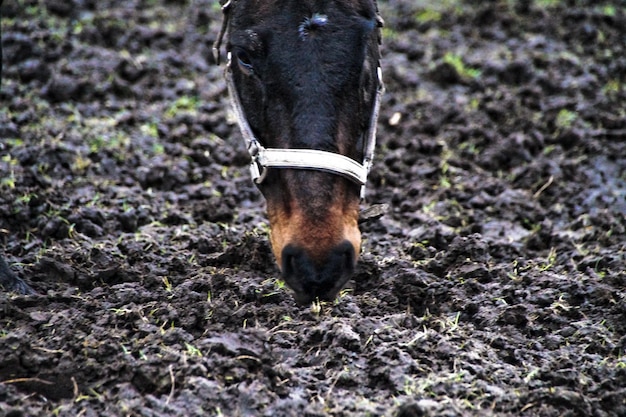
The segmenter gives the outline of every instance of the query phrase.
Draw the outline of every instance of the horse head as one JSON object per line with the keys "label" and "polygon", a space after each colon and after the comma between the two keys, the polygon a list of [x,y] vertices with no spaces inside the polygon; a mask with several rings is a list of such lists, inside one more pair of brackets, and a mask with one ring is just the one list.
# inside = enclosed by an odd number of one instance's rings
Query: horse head
{"label": "horse head", "polygon": [[294,292],[298,303],[306,303],[316,299],[333,299],[353,274],[361,246],[361,234],[358,226],[359,208],[375,142],[375,128],[382,85],[379,62],[380,27],[382,23],[374,0],[229,0],[224,6],[224,25],[216,46],[218,61],[221,38],[225,33],[228,58],[226,77],[234,109],[252,158],[251,167],[253,179],[266,199],[272,249],[284,280]]}

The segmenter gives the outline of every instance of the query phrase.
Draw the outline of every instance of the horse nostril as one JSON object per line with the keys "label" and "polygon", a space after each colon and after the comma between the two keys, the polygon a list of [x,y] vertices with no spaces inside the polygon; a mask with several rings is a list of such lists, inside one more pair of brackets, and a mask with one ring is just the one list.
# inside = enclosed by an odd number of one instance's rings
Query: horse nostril
{"label": "horse nostril", "polygon": [[287,244],[282,251],[282,271],[284,276],[301,276],[303,275],[308,276],[314,274],[314,268],[306,252],[301,248],[291,244]]}
{"label": "horse nostril", "polygon": [[352,270],[354,267],[354,251],[351,247],[350,250],[346,251],[344,254],[344,270]]}
{"label": "horse nostril", "polygon": [[333,252],[340,259],[339,263],[343,274],[347,273],[349,274],[353,272],[355,265],[355,251],[353,246],[349,241],[344,241],[336,247]]}
{"label": "horse nostril", "polygon": [[300,257],[303,251],[299,249],[292,245],[286,245],[282,252],[282,271],[284,275],[293,275],[297,268],[296,262],[296,258]]}

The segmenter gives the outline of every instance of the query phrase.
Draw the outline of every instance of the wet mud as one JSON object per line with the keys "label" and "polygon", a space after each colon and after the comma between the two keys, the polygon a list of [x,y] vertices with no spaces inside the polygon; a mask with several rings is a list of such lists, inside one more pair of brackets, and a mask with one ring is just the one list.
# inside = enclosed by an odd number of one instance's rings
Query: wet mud
{"label": "wet mud", "polygon": [[382,105],[376,157],[366,203],[389,203],[387,215],[362,225],[364,244],[355,277],[335,302],[308,307],[297,306],[272,260],[263,200],[248,178],[247,155],[229,106],[222,70],[214,64],[210,49],[220,27],[220,10],[213,1],[15,1],[2,5],[4,77],[0,95],[0,246],[11,270],[36,290],[35,296],[0,291],[0,414],[6,416],[523,416],[625,416],[626,410],[626,15],[623,1],[380,1],[385,24],[383,49],[386,92]]}

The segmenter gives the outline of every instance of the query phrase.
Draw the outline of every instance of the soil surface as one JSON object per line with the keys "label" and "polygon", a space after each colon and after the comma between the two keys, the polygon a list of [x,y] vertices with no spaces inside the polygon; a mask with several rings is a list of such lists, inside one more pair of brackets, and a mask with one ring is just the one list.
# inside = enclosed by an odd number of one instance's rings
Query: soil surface
{"label": "soil surface", "polygon": [[364,245],[355,277],[335,302],[299,308],[281,281],[269,248],[263,199],[248,178],[246,153],[230,107],[221,68],[215,65],[210,50],[221,23],[220,9],[214,1],[13,0],[1,6],[5,70],[0,99],[0,246],[10,268],[37,292],[34,296],[0,291],[0,415],[7,416],[493,416],[626,416],[626,17],[624,1],[547,0],[437,1],[392,0],[379,3],[384,20],[384,77],[387,89],[382,105],[376,158],[368,189],[368,203],[389,203],[387,215],[362,226]]}

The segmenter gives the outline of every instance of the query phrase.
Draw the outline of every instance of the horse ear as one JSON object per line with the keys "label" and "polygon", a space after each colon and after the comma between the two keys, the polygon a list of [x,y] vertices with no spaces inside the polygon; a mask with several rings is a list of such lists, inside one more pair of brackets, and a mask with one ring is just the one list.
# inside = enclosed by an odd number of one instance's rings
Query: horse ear
{"label": "horse ear", "polygon": [[380,14],[380,13],[377,1],[375,0],[374,3],[375,10],[376,14],[376,19],[377,25],[380,29],[381,28],[384,26],[384,21]]}
{"label": "horse ear", "polygon": [[382,32],[381,30],[384,26],[384,21],[383,19],[377,11],[376,20],[378,31],[378,44],[381,45],[382,43]]}
{"label": "horse ear", "polygon": [[223,38],[228,28],[230,18],[230,14],[232,6],[235,0],[220,0],[221,9],[223,14],[222,25],[219,33],[213,45],[213,56],[215,61],[218,66],[220,65],[221,55],[220,51]]}
{"label": "horse ear", "polygon": [[374,4],[376,12],[376,23],[378,30],[378,42],[380,46],[382,43],[382,35],[381,30],[385,25],[385,24],[384,20],[380,14],[379,8],[377,3],[378,2],[374,1]]}

